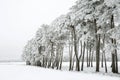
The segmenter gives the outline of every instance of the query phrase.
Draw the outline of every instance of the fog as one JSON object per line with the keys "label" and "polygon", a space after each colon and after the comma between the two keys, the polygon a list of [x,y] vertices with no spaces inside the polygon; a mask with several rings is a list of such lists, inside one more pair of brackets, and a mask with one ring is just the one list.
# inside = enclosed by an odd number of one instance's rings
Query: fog
{"label": "fog", "polygon": [[46,24],[50,24],[55,18],[61,16],[59,15],[64,14],[68,12],[70,7],[74,4],[75,0],[0,0],[0,61],[3,60],[20,60],[23,48],[27,41],[33,37],[34,37],[36,31],[40,26],[40,25],[44,23]]}

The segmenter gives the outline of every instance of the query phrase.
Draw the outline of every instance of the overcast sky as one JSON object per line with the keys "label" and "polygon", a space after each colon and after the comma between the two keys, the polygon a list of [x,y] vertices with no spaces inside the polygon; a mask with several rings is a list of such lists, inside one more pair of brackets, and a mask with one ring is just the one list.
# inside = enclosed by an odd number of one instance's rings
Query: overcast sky
{"label": "overcast sky", "polygon": [[50,24],[55,18],[61,16],[59,15],[64,14],[68,12],[70,7],[73,5],[76,0],[0,0],[0,60],[13,60],[20,59],[21,57],[22,51],[24,46],[28,40],[32,38],[35,34],[36,30],[40,27],[40,25],[44,23],[46,24]]}

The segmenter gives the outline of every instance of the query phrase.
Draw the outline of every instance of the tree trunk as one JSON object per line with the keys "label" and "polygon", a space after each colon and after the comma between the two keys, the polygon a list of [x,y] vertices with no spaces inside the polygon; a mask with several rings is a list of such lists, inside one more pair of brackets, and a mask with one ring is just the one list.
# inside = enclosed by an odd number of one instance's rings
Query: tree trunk
{"label": "tree trunk", "polygon": [[65,48],[61,47],[61,56],[60,61],[60,65],[59,69],[61,70],[62,69],[62,65],[63,57],[63,49]]}
{"label": "tree trunk", "polygon": [[105,53],[104,51],[104,55],[105,67],[105,71],[107,74],[107,68],[106,57]]}
{"label": "tree trunk", "polygon": [[[112,51],[111,55],[112,53],[112,71],[113,73],[117,73],[116,69],[117,67],[116,63],[118,62],[115,63],[115,61],[117,61],[116,57],[117,58],[116,56],[117,52],[116,48],[114,51]],[[115,25],[114,24],[114,17],[115,16],[111,15],[111,29],[113,29]],[[116,45],[116,40],[112,38],[111,39],[111,43],[115,45]]]}
{"label": "tree trunk", "polygon": [[89,52],[89,60],[88,67],[90,67],[91,55],[91,45],[90,43]]}
{"label": "tree trunk", "polygon": [[75,30],[75,27],[73,26],[71,26],[73,31],[73,33],[74,37],[73,35],[74,41],[74,50],[76,58],[76,71],[80,71],[79,62],[78,54],[77,45],[77,38]]}
{"label": "tree trunk", "polygon": [[54,60],[54,56],[55,54],[54,53],[53,42],[51,42],[51,66],[53,70],[54,68],[55,63]]}
{"label": "tree trunk", "polygon": [[47,66],[47,61],[48,61],[46,56],[45,61],[45,69]]}
{"label": "tree trunk", "polygon": [[60,56],[60,45],[59,43],[56,47],[57,49],[56,50],[56,54],[55,65],[57,68],[55,69],[59,69],[59,62],[60,58],[59,60]]}
{"label": "tree trunk", "polygon": [[50,60],[48,63],[48,68],[52,67],[51,66],[51,57]]}
{"label": "tree trunk", "polygon": [[84,45],[83,49],[84,47],[83,52],[82,60],[81,71],[83,71],[84,61],[85,49],[85,47],[86,45],[84,41]]}
{"label": "tree trunk", "polygon": [[69,42],[69,72],[71,69],[72,63],[71,52],[71,46]]}
{"label": "tree trunk", "polygon": [[[118,61],[117,54],[117,50],[115,48],[115,61],[116,63],[115,64],[116,68],[115,66],[116,70],[116,73],[118,73]],[[116,40],[114,38],[114,43],[116,46]]]}
{"label": "tree trunk", "polygon": [[100,58],[99,59],[100,55],[99,52],[100,54],[100,35],[97,35],[97,30],[98,30],[96,22],[96,18],[94,21],[95,27],[95,32],[96,36],[95,34],[96,42],[96,72],[99,72],[99,60]]}
{"label": "tree trunk", "polygon": [[82,47],[82,41],[80,41],[81,47],[81,52],[79,58],[79,65],[80,63],[81,58],[83,54],[82,50],[83,52]]}
{"label": "tree trunk", "polygon": [[113,52],[112,55],[112,71],[114,74],[116,70],[115,69],[115,56]]}
{"label": "tree trunk", "polygon": [[44,57],[43,55],[43,63],[42,67],[44,67],[45,62]]}
{"label": "tree trunk", "polygon": [[103,56],[104,53],[102,53],[101,64],[102,69],[103,67],[103,58],[104,54]]}
{"label": "tree trunk", "polygon": [[91,67],[93,67],[93,57],[94,51],[92,51],[91,62]]}
{"label": "tree trunk", "polygon": [[71,42],[69,39],[69,71],[72,70],[72,57],[73,49],[73,45],[70,43],[73,42],[73,35],[71,33]]}
{"label": "tree trunk", "polygon": [[[105,66],[105,71],[107,74],[107,64],[106,59],[105,50],[103,50],[103,55]],[[103,47],[105,47],[105,35],[104,33],[103,42]]]}
{"label": "tree trunk", "polygon": [[72,65],[71,71],[72,70],[74,69],[74,66],[75,54],[74,54],[73,58],[72,62],[73,60]]}
{"label": "tree trunk", "polygon": [[88,40],[87,42],[87,59],[86,57],[87,61],[86,59],[87,63],[87,68],[89,66],[88,61]]}

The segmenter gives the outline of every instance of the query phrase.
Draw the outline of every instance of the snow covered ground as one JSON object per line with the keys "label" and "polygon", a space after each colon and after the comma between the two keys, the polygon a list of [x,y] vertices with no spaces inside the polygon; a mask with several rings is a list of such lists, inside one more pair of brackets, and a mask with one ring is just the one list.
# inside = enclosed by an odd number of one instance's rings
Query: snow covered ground
{"label": "snow covered ground", "polygon": [[[77,72],[73,71],[72,73],[72,71],[70,72],[65,70],[66,68],[67,70],[67,64],[69,63],[64,63],[63,65],[63,69],[66,71],[63,71],[62,69],[62,71],[50,69],[48,69],[32,66],[26,66],[25,63],[14,62],[2,63],[4,62],[0,63],[0,80],[120,80],[120,76],[119,76],[120,74],[116,74],[108,73],[108,75],[102,74],[105,72],[102,72],[103,71],[105,71],[101,69],[101,71],[101,72],[99,73],[96,74],[94,70],[94,68],[88,68],[90,69],[85,68],[83,72]],[[110,73],[110,70],[109,71]],[[109,75],[110,74],[112,75]]]}

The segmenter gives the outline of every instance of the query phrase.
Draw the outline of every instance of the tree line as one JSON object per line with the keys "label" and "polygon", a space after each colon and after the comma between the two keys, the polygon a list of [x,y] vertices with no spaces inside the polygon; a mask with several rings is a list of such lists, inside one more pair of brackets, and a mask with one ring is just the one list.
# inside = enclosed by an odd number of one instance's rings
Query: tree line
{"label": "tree line", "polygon": [[23,54],[22,56],[25,61],[30,65],[34,65],[49,68],[53,68],[60,69],[61,71],[62,66],[64,50],[67,46],[69,50],[68,55],[69,53],[69,69],[70,71],[74,69],[74,67],[76,71],[83,71],[84,69],[84,63],[86,60],[87,66],[88,67],[93,67],[93,61],[97,62],[96,63],[96,72],[99,72],[100,68],[100,61],[101,63],[101,67],[105,67],[105,72],[107,72],[107,68],[106,55],[111,55],[111,63],[112,61],[111,67],[111,71],[114,73],[118,73],[118,51],[120,47],[120,31],[119,33],[120,27],[119,23],[120,17],[120,0],[77,0],[75,4],[71,7],[69,12],[68,13],[57,18],[49,25],[45,24],[41,25],[36,34],[34,38],[28,41],[28,42],[24,48]]}

